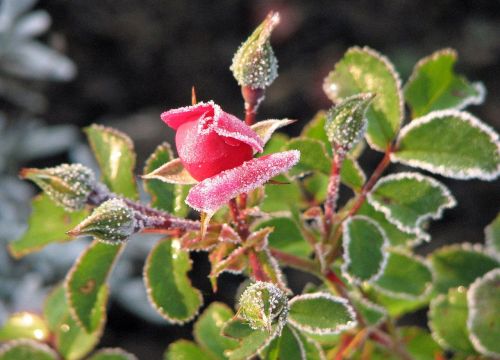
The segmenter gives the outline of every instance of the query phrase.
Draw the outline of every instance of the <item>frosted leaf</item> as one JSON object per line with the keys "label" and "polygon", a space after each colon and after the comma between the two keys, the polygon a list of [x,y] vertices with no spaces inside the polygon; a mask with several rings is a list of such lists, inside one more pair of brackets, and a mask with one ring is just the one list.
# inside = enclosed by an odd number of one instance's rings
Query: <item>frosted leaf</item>
{"label": "frosted leaf", "polygon": [[273,154],[259,158],[253,159],[244,163],[238,167],[224,171],[210,178],[205,179],[191,189],[186,199],[187,204],[198,211],[213,212],[239,194],[248,192],[262,185],[275,176],[288,170],[298,162],[300,157],[300,152],[296,150],[292,150]]}

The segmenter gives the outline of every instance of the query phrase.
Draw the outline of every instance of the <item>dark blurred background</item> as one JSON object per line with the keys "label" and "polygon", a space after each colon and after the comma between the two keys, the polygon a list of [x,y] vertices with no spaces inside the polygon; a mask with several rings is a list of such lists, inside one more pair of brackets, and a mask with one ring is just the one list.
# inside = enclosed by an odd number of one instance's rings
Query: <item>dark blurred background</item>
{"label": "dark blurred background", "polygon": [[[279,1],[191,0],[181,1],[153,0],[41,0],[36,7],[47,11],[52,16],[52,27],[42,40],[66,54],[76,65],[78,72],[74,80],[64,83],[36,84],[48,100],[46,108],[38,113],[51,125],[72,124],[81,127],[97,122],[113,126],[129,134],[137,146],[139,170],[150,152],[171,133],[160,121],[159,115],[163,110],[189,104],[191,86],[196,86],[199,100],[213,99],[229,112],[243,117],[242,101],[239,89],[229,70],[233,53],[271,9],[281,12],[281,23],[273,34],[272,42],[280,65],[278,78],[269,89],[259,115],[259,119],[288,117],[300,120],[288,131],[296,136],[302,127],[318,110],[328,108],[331,104],[321,90],[322,80],[349,46],[367,45],[385,54],[393,61],[405,81],[417,60],[442,47],[454,47],[459,53],[458,70],[472,81],[482,80],[489,91],[484,105],[468,109],[498,130],[500,124],[500,0],[448,0]],[[495,216],[500,204],[500,191],[498,183],[449,181],[441,178],[451,189],[460,204],[456,208],[446,212],[444,218],[430,226],[433,242],[419,249],[424,253],[444,243],[483,241],[483,229]],[[137,354],[140,359],[159,359],[166,346],[175,339],[189,336],[190,327],[153,325],[132,314],[114,300],[111,306],[108,326],[101,346],[120,346]],[[241,277],[225,276],[222,280],[222,293],[212,296],[205,276],[208,270],[203,255],[195,255],[195,266],[192,274],[193,282],[205,292],[207,302],[216,298],[230,303]],[[40,166],[54,165],[66,159],[58,154],[21,165]],[[370,154],[361,160],[368,172],[381,157],[377,154]],[[5,103],[8,113],[17,111]],[[412,319],[425,325],[425,318]]]}

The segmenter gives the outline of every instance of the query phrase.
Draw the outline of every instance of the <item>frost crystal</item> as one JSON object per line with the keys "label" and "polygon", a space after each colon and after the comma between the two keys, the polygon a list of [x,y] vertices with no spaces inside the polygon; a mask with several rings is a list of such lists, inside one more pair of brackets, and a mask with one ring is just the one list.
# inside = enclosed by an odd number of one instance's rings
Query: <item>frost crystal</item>
{"label": "frost crystal", "polygon": [[267,282],[258,281],[250,286],[243,292],[240,298],[240,307],[239,312],[244,319],[248,322],[250,327],[255,330],[270,330],[272,325],[278,321],[283,325],[286,320],[288,311],[288,300],[286,294],[274,284]]}
{"label": "frost crystal", "polygon": [[134,217],[134,211],[126,205],[124,201],[115,197],[105,202],[95,209],[92,214],[88,217],[74,229],[67,233],[74,236],[81,235],[91,235],[104,242],[115,244],[115,243],[124,241],[131,235],[136,232],[137,222]]}
{"label": "frost crystal", "polygon": [[279,22],[279,14],[275,13],[270,13],[264,21],[240,47],[235,54],[230,68],[235,78],[240,86],[248,86],[255,89],[263,89],[269,86],[276,78],[278,74],[278,63],[269,41],[272,31]]}
{"label": "frost crystal", "polygon": [[347,151],[357,144],[364,134],[367,126],[367,121],[365,117],[365,113],[371,100],[374,98],[374,94],[359,94],[346,99],[338,105],[332,108],[327,114],[325,129],[327,136],[331,143]]}
{"label": "frost crystal", "polygon": [[64,208],[69,211],[79,210],[85,206],[87,200],[95,185],[95,178],[92,170],[80,164],[63,164],[57,167],[41,169],[23,169],[21,172],[21,177],[29,179],[36,183],[53,201]]}

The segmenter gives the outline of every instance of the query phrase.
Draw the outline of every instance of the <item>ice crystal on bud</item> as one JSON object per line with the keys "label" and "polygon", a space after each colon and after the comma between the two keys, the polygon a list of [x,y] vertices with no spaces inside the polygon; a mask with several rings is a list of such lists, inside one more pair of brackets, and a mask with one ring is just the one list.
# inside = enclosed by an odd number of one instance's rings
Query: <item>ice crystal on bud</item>
{"label": "ice crystal on bud", "polygon": [[72,236],[85,235],[91,235],[104,242],[116,244],[114,243],[123,242],[139,229],[135,229],[138,225],[134,215],[134,211],[122,200],[117,198],[113,198],[103,203],[93,211],[94,212],[75,228],[67,233]]}
{"label": "ice crystal on bud", "polygon": [[365,114],[369,104],[374,97],[372,93],[353,95],[328,111],[325,126],[325,130],[329,140],[336,147],[347,151],[357,144],[364,134],[366,130],[367,122]]}
{"label": "ice crystal on bud", "polygon": [[270,13],[262,23],[240,47],[235,54],[230,68],[235,78],[240,86],[248,86],[255,89],[263,89],[267,87],[274,81],[278,74],[278,63],[273,50],[270,44],[270,37],[273,30],[279,22],[279,13]]}
{"label": "ice crystal on bud", "polygon": [[85,206],[87,200],[95,185],[95,178],[92,170],[80,164],[63,164],[56,167],[40,169],[29,168],[21,170],[20,177],[29,179],[39,186],[53,201],[64,208],[69,211],[79,210]]}
{"label": "ice crystal on bud", "polygon": [[282,327],[286,321],[288,312],[288,300],[286,294],[278,287],[271,283],[258,281],[247,288],[240,297],[239,306],[239,314],[248,322],[250,327],[255,330],[270,330],[272,325],[278,321]]}

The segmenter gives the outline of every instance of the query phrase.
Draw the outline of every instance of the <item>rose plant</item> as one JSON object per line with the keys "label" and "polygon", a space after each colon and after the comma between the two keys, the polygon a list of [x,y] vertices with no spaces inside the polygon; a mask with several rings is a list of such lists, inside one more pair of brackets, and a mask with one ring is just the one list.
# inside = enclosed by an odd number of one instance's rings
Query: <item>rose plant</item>
{"label": "rose plant", "polygon": [[[119,131],[96,124],[84,130],[101,170],[100,181],[92,171],[78,164],[41,169],[22,169],[21,176],[34,182],[45,192],[33,200],[33,209],[27,234],[9,244],[12,256],[23,257],[51,243],[69,241],[76,236],[94,237],[62,283],[49,294],[43,313],[16,313],[0,330],[0,359],[130,359],[135,357],[119,349],[102,349],[89,356],[98,342],[105,326],[109,276],[123,249],[136,233],[161,234],[162,238],[148,255],[143,274],[149,302],[170,324],[179,325],[195,320],[193,340],[180,340],[168,345],[164,359],[389,359],[500,358],[500,216],[487,227],[485,245],[467,243],[444,246],[423,257],[418,254],[418,244],[431,241],[428,225],[457,203],[450,191],[433,174],[455,179],[495,180],[500,174],[500,147],[497,132],[463,108],[483,101],[485,93],[482,83],[472,83],[452,69],[458,55],[451,49],[440,50],[418,62],[404,87],[391,61],[370,48],[350,48],[324,80],[324,91],[334,104],[329,111],[321,111],[305,125],[300,136],[293,138],[274,131],[293,122],[289,119],[256,121],[258,108],[277,73],[277,61],[269,41],[272,31],[279,22],[279,14],[271,13],[235,54],[231,69],[241,88],[245,104],[245,121],[227,113],[213,101],[197,102],[194,92],[191,106],[168,110],[160,117],[175,133],[176,159],[169,144],[160,144],[147,161],[142,178],[150,203],[140,202],[133,171],[136,161],[132,141]],[[205,251],[211,264],[210,281],[215,292],[223,272],[243,274],[249,279],[241,286],[235,312],[223,303],[213,302],[198,316],[204,298],[189,280],[192,251]],[[288,266],[313,275],[316,280],[294,294],[280,268]],[[357,160],[367,148],[384,153],[379,164],[367,179]],[[429,329],[399,325],[400,317],[427,308]],[[338,192],[344,185],[354,196],[339,207]],[[399,163],[410,168],[385,176],[389,164]],[[411,113],[406,117],[405,102]]]}

